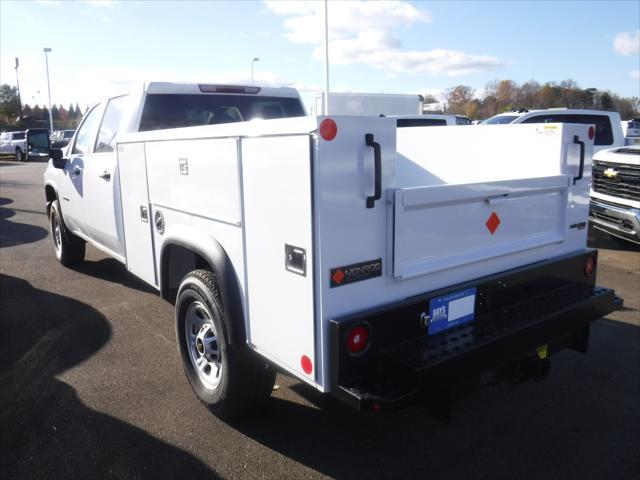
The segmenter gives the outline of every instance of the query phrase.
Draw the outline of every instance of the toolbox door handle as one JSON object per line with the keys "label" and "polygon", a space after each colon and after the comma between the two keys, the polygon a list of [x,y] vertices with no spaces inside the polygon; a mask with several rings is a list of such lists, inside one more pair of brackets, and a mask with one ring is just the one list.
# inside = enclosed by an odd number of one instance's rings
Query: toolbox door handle
{"label": "toolbox door handle", "polygon": [[368,147],[372,147],[374,151],[374,180],[375,188],[374,195],[366,197],[366,208],[373,208],[375,201],[381,199],[381,151],[380,144],[374,141],[374,135],[368,132],[365,136],[365,142]]}
{"label": "toolbox door handle", "polygon": [[579,136],[574,134],[573,143],[580,145],[580,156],[579,171],[578,176],[574,177],[573,181],[573,185],[575,185],[577,181],[583,178],[584,167],[585,155],[585,143],[579,140]]}

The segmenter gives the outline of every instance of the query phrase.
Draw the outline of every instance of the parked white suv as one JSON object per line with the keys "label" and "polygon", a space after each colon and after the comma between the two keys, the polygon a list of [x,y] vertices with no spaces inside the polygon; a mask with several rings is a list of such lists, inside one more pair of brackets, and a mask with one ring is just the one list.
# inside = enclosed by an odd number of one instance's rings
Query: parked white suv
{"label": "parked white suv", "polygon": [[25,159],[27,150],[26,143],[26,131],[15,131],[13,132],[5,132],[0,135],[0,155],[15,155],[16,161],[22,161]]}
{"label": "parked white suv", "polygon": [[625,145],[625,137],[621,125],[620,114],[616,112],[580,109],[549,109],[545,110],[525,110],[508,112],[496,115],[484,121],[483,125],[511,124],[554,123],[592,124],[595,128],[594,153],[607,148]]}

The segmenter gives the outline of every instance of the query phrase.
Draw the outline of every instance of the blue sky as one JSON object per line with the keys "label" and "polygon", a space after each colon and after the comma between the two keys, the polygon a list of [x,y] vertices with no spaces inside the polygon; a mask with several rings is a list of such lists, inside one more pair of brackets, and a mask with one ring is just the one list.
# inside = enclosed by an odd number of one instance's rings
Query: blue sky
{"label": "blue sky", "polygon": [[[323,85],[322,40],[322,2],[274,2],[34,1],[0,1],[0,82],[15,85],[14,57],[20,57],[20,83],[24,103],[46,103],[46,82],[43,46],[53,50],[49,57],[52,103],[68,105],[72,101],[87,104],[106,95],[122,92],[142,79],[245,83],[250,82],[250,59],[260,57],[255,66],[256,84],[296,86],[308,101]],[[638,34],[640,27],[640,1],[436,2],[330,2],[331,58],[331,88],[338,91],[439,94],[443,89],[459,84],[469,85],[481,92],[485,84],[492,79],[511,79],[521,83],[532,78],[542,82],[574,78],[582,88],[607,89],[624,96],[640,96]]]}

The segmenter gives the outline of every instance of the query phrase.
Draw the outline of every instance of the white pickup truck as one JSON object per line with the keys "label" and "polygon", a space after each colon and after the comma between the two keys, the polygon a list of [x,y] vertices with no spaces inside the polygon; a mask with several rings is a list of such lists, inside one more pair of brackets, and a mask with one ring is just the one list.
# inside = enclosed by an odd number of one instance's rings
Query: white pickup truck
{"label": "white pickup truck", "polygon": [[640,245],[640,144],[614,148],[601,151],[594,155],[593,163],[590,214],[591,224],[596,228],[614,236]]}
{"label": "white pickup truck", "polygon": [[176,338],[188,380],[199,399],[220,416],[238,415],[269,397],[277,366],[318,390],[332,394],[356,408],[378,410],[399,405],[411,399],[447,399],[471,378],[539,377],[547,370],[550,354],[564,347],[586,352],[590,322],[622,306],[614,291],[596,286],[597,252],[586,247],[593,126],[561,124],[461,128],[397,126],[395,118],[363,116],[306,116],[295,90],[237,86],[151,83],[135,94],[108,99],[87,113],[65,153],[55,149],[43,179],[55,253],[64,266],[82,261],[86,241],[114,257],[175,305]]}
{"label": "white pickup truck", "polygon": [[552,108],[545,110],[524,110],[508,112],[496,115],[484,121],[482,125],[517,124],[567,123],[594,125],[594,153],[604,149],[625,145],[625,133],[622,128],[620,116],[618,112],[583,109]]}

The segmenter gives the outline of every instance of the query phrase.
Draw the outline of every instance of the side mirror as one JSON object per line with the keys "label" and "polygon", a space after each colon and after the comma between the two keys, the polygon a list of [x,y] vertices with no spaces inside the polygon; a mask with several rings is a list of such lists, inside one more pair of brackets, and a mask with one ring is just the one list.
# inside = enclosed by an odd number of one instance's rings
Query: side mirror
{"label": "side mirror", "polygon": [[50,151],[50,157],[52,161],[54,168],[62,169],[64,168],[66,163],[66,159],[64,158],[63,157],[63,153],[61,149],[55,148],[51,148]]}

